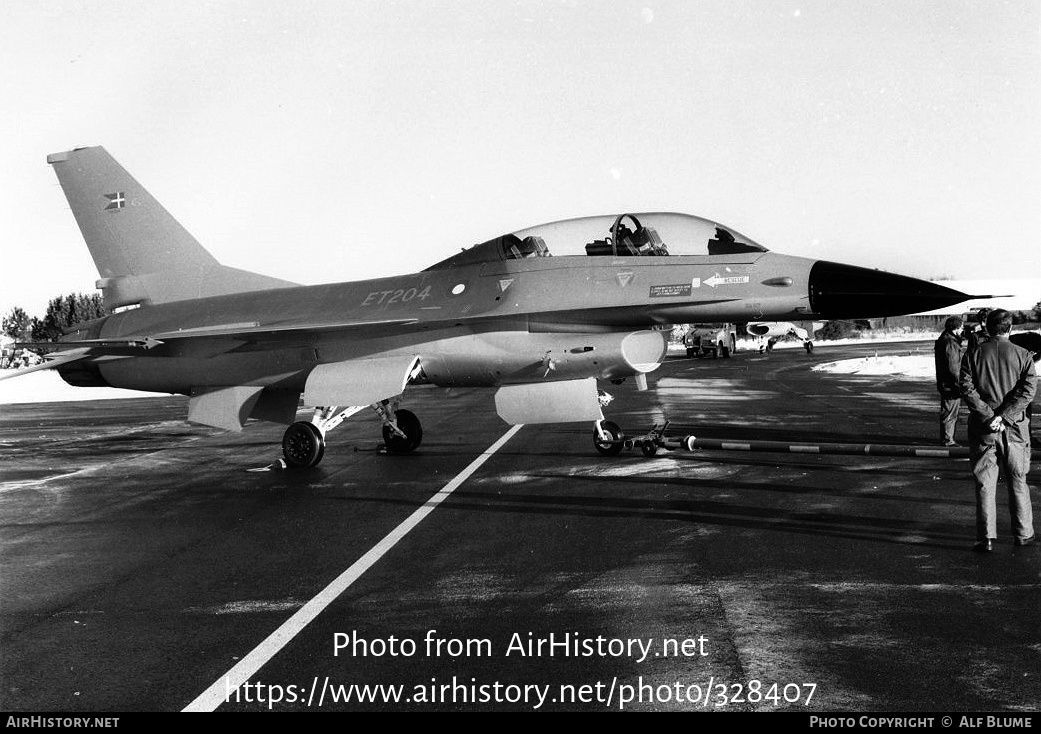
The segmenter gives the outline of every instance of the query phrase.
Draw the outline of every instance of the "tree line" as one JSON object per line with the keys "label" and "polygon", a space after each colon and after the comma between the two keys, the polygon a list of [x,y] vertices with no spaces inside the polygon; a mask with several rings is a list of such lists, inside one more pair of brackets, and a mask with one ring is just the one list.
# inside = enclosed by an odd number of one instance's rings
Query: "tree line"
{"label": "tree line", "polygon": [[15,306],[0,320],[0,332],[20,342],[36,342],[57,341],[60,336],[73,325],[106,316],[109,312],[104,306],[101,294],[97,293],[90,294],[74,293],[50,299],[44,317],[31,316],[21,307]]}

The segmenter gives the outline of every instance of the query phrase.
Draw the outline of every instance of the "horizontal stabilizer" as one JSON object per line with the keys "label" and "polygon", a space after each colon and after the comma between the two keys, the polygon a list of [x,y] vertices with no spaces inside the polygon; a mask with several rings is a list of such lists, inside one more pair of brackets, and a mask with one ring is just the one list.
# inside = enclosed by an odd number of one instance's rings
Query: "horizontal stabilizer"
{"label": "horizontal stabilizer", "polygon": [[288,390],[268,387],[262,392],[259,399],[254,406],[250,415],[254,419],[288,425],[294,423],[301,393],[295,390]]}
{"label": "horizontal stabilizer", "polygon": [[61,353],[47,357],[45,362],[28,367],[12,370],[0,370],[0,381],[43,370],[51,369],[85,359],[91,356],[89,348],[81,348],[61,352]]}
{"label": "horizontal stabilizer", "polygon": [[305,382],[304,403],[310,406],[366,406],[402,393],[419,360],[419,356],[399,356],[344,361],[319,365],[313,369]]}
{"label": "horizontal stabilizer", "polygon": [[530,424],[597,421],[603,419],[595,377],[585,379],[505,386],[500,388],[495,395],[496,411],[503,420],[511,424]]}
{"label": "horizontal stabilizer", "polygon": [[66,347],[84,347],[92,349],[92,355],[107,350],[150,349],[163,343],[150,338],[125,340],[114,339],[91,339],[54,342],[17,342],[14,347],[35,350],[57,348],[63,350],[57,354],[63,354]]}
{"label": "horizontal stabilizer", "polygon": [[194,423],[225,429],[231,431],[240,431],[252,412],[263,390],[262,386],[195,387],[190,397],[188,421]]}

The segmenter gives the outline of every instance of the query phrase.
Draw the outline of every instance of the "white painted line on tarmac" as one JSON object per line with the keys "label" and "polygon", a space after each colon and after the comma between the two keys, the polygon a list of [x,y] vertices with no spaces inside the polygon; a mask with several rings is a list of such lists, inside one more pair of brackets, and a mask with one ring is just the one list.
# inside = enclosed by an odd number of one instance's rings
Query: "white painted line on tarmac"
{"label": "white painted line on tarmac", "polygon": [[183,709],[184,712],[211,712],[226,701],[227,697],[248,680],[339,596],[474,473],[511,438],[521,429],[522,425],[515,425],[418,509],[299,610],[232,668]]}

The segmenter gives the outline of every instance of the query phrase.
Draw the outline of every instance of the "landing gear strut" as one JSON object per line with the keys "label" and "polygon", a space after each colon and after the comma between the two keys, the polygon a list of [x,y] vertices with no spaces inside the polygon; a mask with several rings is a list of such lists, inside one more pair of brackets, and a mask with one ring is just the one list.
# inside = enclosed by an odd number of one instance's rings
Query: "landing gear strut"
{"label": "landing gear strut", "polygon": [[[316,407],[311,421],[298,421],[289,426],[283,437],[282,448],[286,466],[293,468],[303,468],[316,466],[324,456],[326,444],[326,435],[351,415],[362,410],[367,406],[351,406],[341,409],[337,406]],[[422,428],[418,417],[410,411],[397,408],[397,401],[384,400],[371,406],[379,416],[383,424],[382,435],[388,453],[410,453],[420,445],[422,438]]]}
{"label": "landing gear strut", "polygon": [[301,468],[316,466],[323,459],[326,444],[325,437],[327,433],[336,427],[348,417],[361,410],[365,406],[352,406],[339,410],[337,406],[317,407],[310,421],[298,421],[289,426],[283,437],[282,445],[285,462],[288,467]]}

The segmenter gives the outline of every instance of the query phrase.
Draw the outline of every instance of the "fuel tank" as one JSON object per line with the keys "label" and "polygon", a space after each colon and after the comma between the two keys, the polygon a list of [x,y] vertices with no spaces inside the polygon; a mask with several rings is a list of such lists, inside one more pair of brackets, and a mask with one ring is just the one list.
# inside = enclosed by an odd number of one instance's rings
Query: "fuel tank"
{"label": "fuel tank", "polygon": [[600,379],[619,379],[652,371],[659,366],[666,353],[667,339],[665,332],[654,330],[625,332],[556,334],[549,333],[495,332],[443,340],[424,347],[421,360],[425,381],[442,386],[494,386],[535,381],[571,380],[592,377]]}

